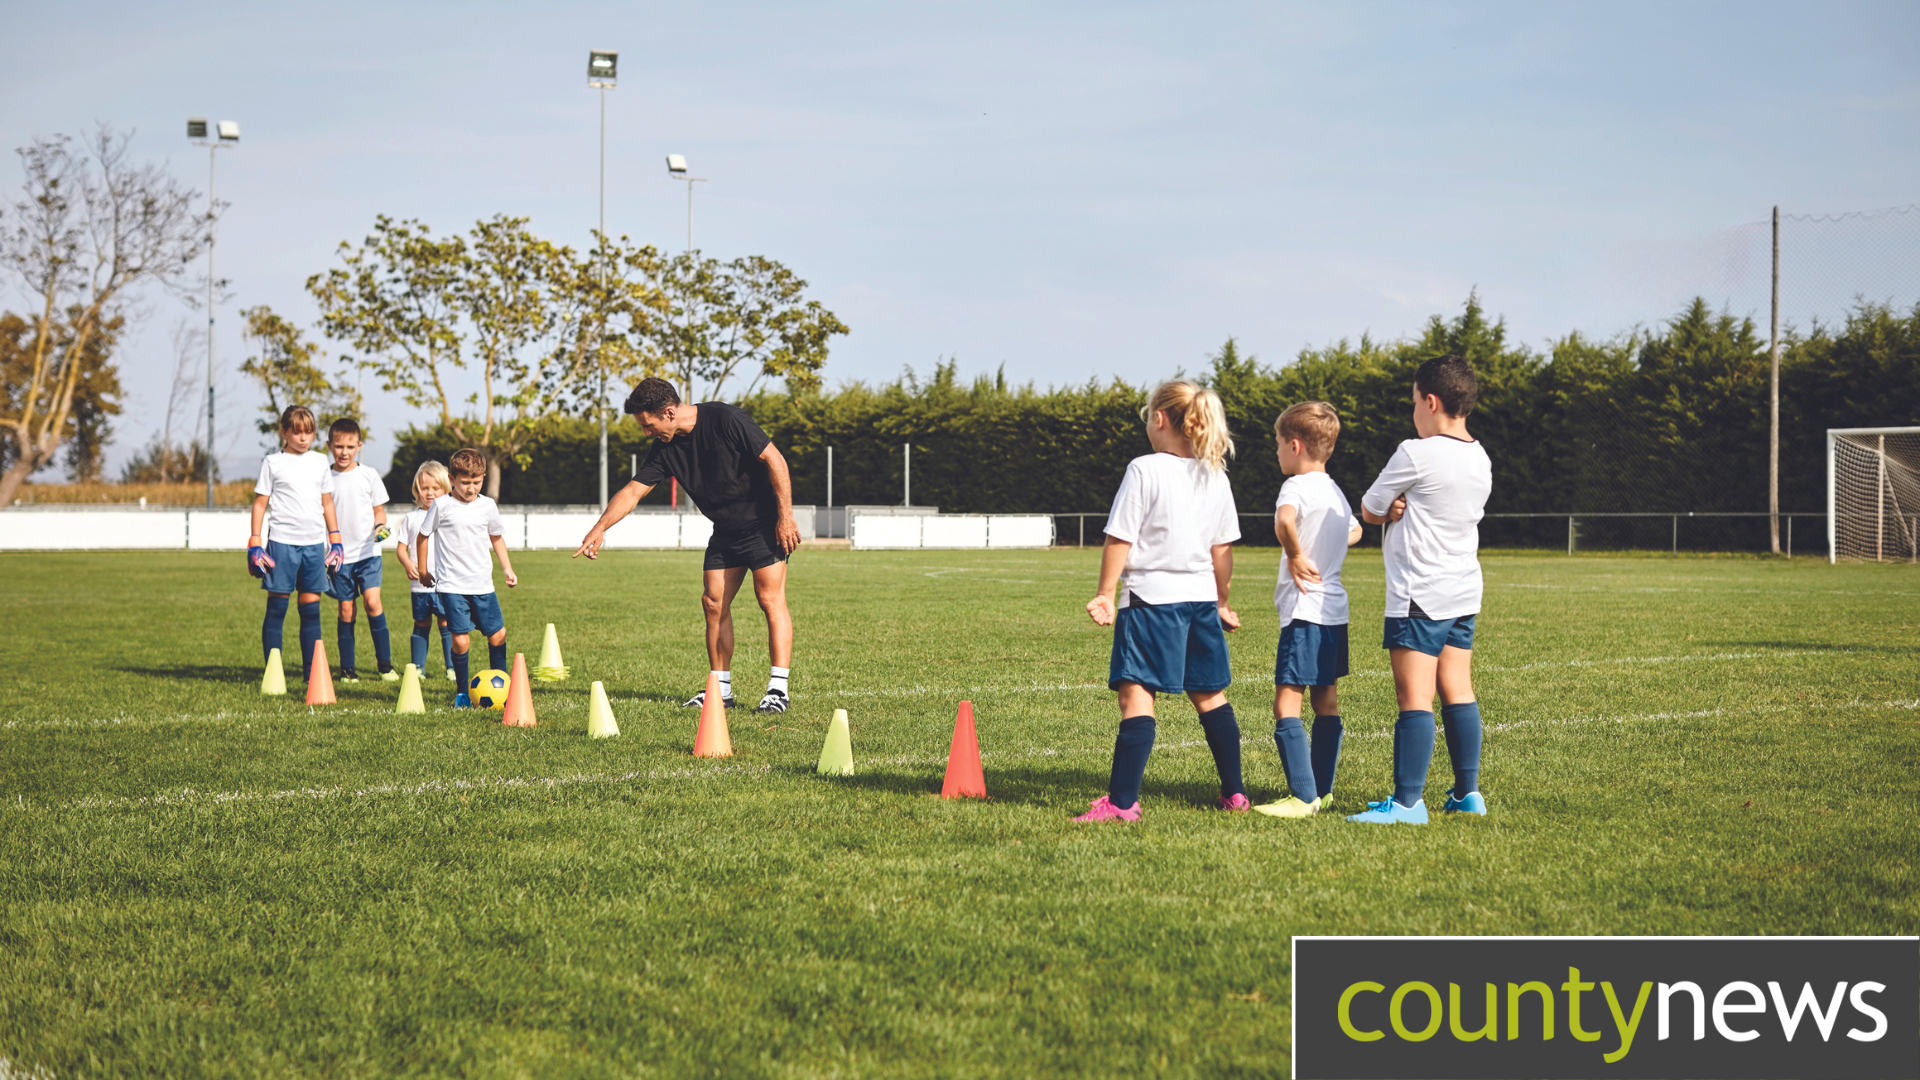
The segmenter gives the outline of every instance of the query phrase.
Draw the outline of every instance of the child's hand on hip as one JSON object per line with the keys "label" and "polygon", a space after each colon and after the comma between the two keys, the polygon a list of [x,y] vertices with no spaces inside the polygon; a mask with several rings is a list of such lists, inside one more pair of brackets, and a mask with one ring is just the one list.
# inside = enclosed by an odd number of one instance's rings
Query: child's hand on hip
{"label": "child's hand on hip", "polygon": [[1086,605],[1086,609],[1092,619],[1097,625],[1104,626],[1112,625],[1115,618],[1115,611],[1113,598],[1105,594],[1100,594],[1095,597]]}
{"label": "child's hand on hip", "polygon": [[1304,555],[1297,557],[1287,557],[1286,564],[1289,574],[1297,586],[1303,592],[1310,591],[1310,587],[1320,585],[1322,581],[1320,573],[1312,560]]}
{"label": "child's hand on hip", "polygon": [[1401,520],[1407,509],[1407,499],[1403,496],[1395,499],[1390,506],[1386,516],[1388,522],[1397,522]]}

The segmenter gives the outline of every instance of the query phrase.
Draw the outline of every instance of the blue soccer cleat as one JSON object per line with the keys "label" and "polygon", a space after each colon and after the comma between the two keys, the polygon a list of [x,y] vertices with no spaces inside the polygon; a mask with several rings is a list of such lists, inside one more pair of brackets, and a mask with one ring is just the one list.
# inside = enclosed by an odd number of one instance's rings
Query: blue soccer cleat
{"label": "blue soccer cleat", "polygon": [[1423,825],[1428,823],[1428,814],[1422,798],[1411,807],[1403,807],[1390,798],[1369,804],[1368,809],[1362,813],[1350,816],[1345,819],[1350,822],[1378,824],[1406,824]]}
{"label": "blue soccer cleat", "polygon": [[454,701],[454,708],[471,708],[472,704],[468,694],[462,692],[456,694]]}
{"label": "blue soccer cleat", "polygon": [[1488,812],[1484,798],[1477,790],[1457,799],[1450,789],[1442,810],[1447,813],[1465,813],[1485,816]]}

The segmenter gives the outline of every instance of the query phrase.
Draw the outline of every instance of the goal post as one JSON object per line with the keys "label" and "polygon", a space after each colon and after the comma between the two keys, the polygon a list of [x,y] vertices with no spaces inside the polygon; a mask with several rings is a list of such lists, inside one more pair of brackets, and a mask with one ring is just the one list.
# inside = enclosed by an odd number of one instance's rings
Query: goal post
{"label": "goal post", "polygon": [[1827,453],[1829,561],[1920,561],[1920,427],[1827,429]]}

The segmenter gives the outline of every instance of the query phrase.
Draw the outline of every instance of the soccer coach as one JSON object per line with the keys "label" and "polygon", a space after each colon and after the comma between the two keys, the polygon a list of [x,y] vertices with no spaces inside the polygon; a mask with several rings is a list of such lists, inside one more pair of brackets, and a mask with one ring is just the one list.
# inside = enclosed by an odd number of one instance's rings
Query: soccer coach
{"label": "soccer coach", "polygon": [[[793,630],[785,595],[788,556],[802,541],[792,508],[790,473],[784,457],[746,412],[725,402],[682,403],[672,383],[652,376],[637,383],[623,408],[656,441],[632,481],[617,492],[574,555],[596,559],[607,529],[627,516],[652,488],[675,477],[714,526],[704,559],[702,600],[708,656],[726,707],[734,707],[730,668],[735,641],[730,605],[748,573],[752,573],[755,596],[767,618],[771,672],[767,691],[755,711],[776,714],[788,709]],[[704,689],[683,705],[698,708],[704,703]]]}

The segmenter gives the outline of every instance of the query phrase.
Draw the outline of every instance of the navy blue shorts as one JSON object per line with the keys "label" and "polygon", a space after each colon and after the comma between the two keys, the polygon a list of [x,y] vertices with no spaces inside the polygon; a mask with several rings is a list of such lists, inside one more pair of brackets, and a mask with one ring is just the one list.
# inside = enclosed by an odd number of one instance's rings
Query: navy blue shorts
{"label": "navy blue shorts", "polygon": [[299,593],[327,593],[329,589],[329,576],[325,564],[327,545],[323,543],[300,545],[290,545],[269,539],[266,544],[267,553],[276,565],[262,568],[261,588],[272,593],[294,594]]}
{"label": "navy blue shorts", "polygon": [[1276,658],[1275,685],[1280,686],[1329,686],[1349,674],[1349,651],[1347,624],[1327,625],[1317,624],[1295,619],[1282,627]]}
{"label": "navy blue shorts", "polygon": [[412,616],[415,622],[426,621],[441,613],[436,592],[411,592]]}
{"label": "navy blue shorts", "polygon": [[744,567],[750,570],[757,570],[788,560],[788,555],[780,546],[774,524],[770,523],[763,527],[735,533],[727,533],[716,529],[711,536],[705,552],[703,570],[723,569]]}
{"label": "navy blue shorts", "polygon": [[331,576],[330,595],[337,600],[346,601],[354,600],[361,593],[381,587],[383,558],[379,555],[345,564]]}
{"label": "navy blue shorts", "polygon": [[451,632],[464,635],[476,629],[489,637],[504,628],[504,620],[496,594],[463,594],[435,593],[435,603],[440,614],[447,619]]}
{"label": "navy blue shorts", "polygon": [[1120,609],[1116,617],[1108,688],[1118,690],[1123,683],[1136,683],[1156,693],[1211,693],[1226,689],[1232,679],[1224,632],[1216,603],[1208,601],[1148,605],[1129,595],[1128,606]]}
{"label": "navy blue shorts", "polygon": [[1422,617],[1386,617],[1383,649],[1408,648],[1436,658],[1441,654],[1443,647],[1451,647],[1464,650],[1472,650],[1476,615],[1468,615],[1449,619],[1433,619]]}

